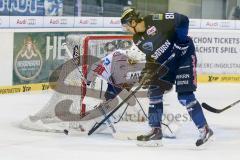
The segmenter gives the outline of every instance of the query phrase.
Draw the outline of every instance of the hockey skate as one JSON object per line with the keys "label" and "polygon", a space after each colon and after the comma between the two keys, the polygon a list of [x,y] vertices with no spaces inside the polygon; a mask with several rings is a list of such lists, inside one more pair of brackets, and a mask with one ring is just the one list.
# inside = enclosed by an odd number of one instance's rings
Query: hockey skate
{"label": "hockey skate", "polygon": [[137,136],[137,142],[138,140],[137,144],[138,146],[149,147],[158,147],[162,146],[162,136],[163,138],[162,129],[160,128],[152,128],[152,129],[149,134]]}
{"label": "hockey skate", "polygon": [[199,129],[200,134],[199,138],[196,142],[196,146],[200,146],[207,142],[212,135],[213,135],[213,131],[210,129],[208,125],[205,125],[205,126]]}

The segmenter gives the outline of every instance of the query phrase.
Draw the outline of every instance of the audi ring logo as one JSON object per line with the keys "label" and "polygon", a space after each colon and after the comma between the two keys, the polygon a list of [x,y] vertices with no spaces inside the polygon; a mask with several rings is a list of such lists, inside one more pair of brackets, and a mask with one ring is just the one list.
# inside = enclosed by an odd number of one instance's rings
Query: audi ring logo
{"label": "audi ring logo", "polygon": [[36,19],[28,19],[28,25],[35,25],[36,23]]}
{"label": "audi ring logo", "polygon": [[67,24],[67,19],[60,19],[60,24]]}

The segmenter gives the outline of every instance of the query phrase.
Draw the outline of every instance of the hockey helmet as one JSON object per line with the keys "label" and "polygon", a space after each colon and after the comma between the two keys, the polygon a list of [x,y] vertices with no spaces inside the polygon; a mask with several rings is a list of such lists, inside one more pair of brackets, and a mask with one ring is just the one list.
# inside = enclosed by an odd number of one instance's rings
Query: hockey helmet
{"label": "hockey helmet", "polygon": [[134,8],[129,8],[125,10],[124,10],[122,15],[121,18],[121,24],[123,25],[130,24],[132,20],[136,20],[134,21],[138,22],[142,19],[140,18],[139,17],[139,13],[136,12]]}

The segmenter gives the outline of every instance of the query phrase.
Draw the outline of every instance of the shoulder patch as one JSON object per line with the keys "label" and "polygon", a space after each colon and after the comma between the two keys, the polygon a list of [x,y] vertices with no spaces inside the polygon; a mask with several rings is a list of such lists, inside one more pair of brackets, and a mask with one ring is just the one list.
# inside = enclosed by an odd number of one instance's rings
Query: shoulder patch
{"label": "shoulder patch", "polygon": [[113,53],[113,57],[120,56],[122,54],[118,51],[116,51]]}
{"label": "shoulder patch", "polygon": [[152,16],[152,20],[163,20],[163,14],[153,14]]}

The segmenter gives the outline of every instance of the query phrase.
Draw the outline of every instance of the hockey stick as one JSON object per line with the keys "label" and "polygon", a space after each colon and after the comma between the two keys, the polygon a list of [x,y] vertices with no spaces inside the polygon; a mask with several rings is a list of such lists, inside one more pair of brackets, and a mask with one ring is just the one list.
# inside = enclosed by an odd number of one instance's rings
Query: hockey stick
{"label": "hockey stick", "polygon": [[[101,121],[99,123],[92,127],[88,133],[88,135],[90,135],[94,132],[108,119],[118,110],[121,106],[135,94],[142,86],[146,77],[143,77],[143,78],[139,85],[119,104]],[[175,53],[173,53],[165,62],[161,64],[161,65],[154,74],[156,74],[161,70],[163,66],[173,59],[175,57]]]}
{"label": "hockey stick", "polygon": [[80,55],[79,53],[74,55],[74,53],[77,53],[76,52],[75,49],[73,54],[73,56],[71,53],[66,44],[65,42],[63,45],[64,47],[66,52],[71,59],[73,63],[78,70],[79,74],[80,72],[80,77],[85,84],[87,84],[87,80],[80,69],[79,70],[79,66],[76,61],[78,57],[79,59]]}
{"label": "hockey stick", "polygon": [[123,101],[114,108],[114,110],[111,110],[113,111],[109,113],[104,119],[91,129],[88,133],[88,135],[90,135],[95,131],[113,115],[124,103],[128,100],[141,88],[142,84],[139,84],[141,85],[137,85],[139,86],[133,90]]}
{"label": "hockey stick", "polygon": [[207,110],[214,113],[220,113],[236,105],[240,102],[240,100],[237,101],[221,109],[214,108],[207,104],[206,103],[202,103],[202,107]]}

